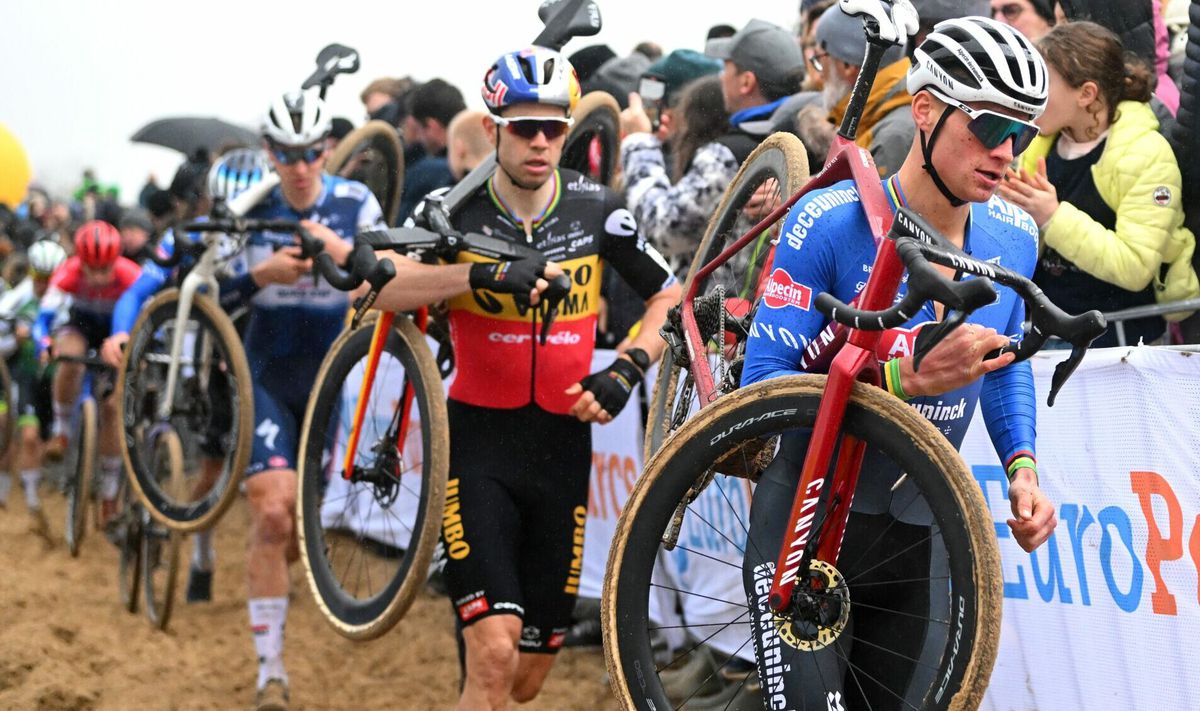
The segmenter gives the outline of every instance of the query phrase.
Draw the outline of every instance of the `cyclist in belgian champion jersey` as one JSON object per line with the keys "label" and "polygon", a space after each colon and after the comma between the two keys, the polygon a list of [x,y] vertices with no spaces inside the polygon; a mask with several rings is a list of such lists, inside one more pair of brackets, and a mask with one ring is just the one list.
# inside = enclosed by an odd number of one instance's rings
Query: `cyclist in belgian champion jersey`
{"label": "cyclist in belgian champion jersey", "polygon": [[[573,68],[559,52],[537,47],[504,54],[485,75],[482,95],[491,112],[483,123],[497,150],[497,170],[487,184],[465,202],[451,220],[454,228],[529,244],[544,257],[500,264],[464,253],[455,265],[433,266],[397,258],[398,276],[384,288],[376,306],[399,311],[440,300],[448,300],[457,374],[449,392],[450,474],[442,537],[446,548],[445,578],[465,645],[465,681],[458,709],[499,709],[534,698],[540,689],[569,626],[580,575],[591,457],[590,422],[606,423],[619,412],[664,345],[657,332],[669,307],[678,301],[681,289],[663,260],[638,233],[636,221],[614,192],[558,165],[580,88]],[[607,369],[589,374],[596,329],[601,270],[610,264],[647,302],[641,331]],[[542,313],[538,303],[551,278],[567,273],[572,285],[544,344],[539,341]]]}
{"label": "cyclist in belgian champion jersey", "polygon": [[[951,241],[980,260],[995,260],[1010,269],[1031,277],[1036,259],[1037,227],[1026,212],[993,196],[1009,164],[1038,134],[1032,122],[1044,110],[1047,93],[1047,67],[1031,43],[1015,30],[989,19],[972,17],[942,21],[917,49],[907,80],[917,134],[899,171],[883,183],[893,209],[906,204]],[[921,325],[942,319],[942,306],[930,302],[902,328],[886,334],[878,348],[888,389],[916,407],[958,447],[978,402],[1010,481],[1011,536],[1029,552],[1047,539],[1056,525],[1054,507],[1039,488],[1034,453],[1036,407],[1029,363],[1012,364],[1012,353],[986,360],[985,355],[1022,333],[1024,302],[1009,288],[1000,288],[997,302],[977,311],[925,357],[918,374],[911,366],[914,338]],[[848,303],[863,286],[877,251],[854,182],[847,181],[808,194],[790,211],[781,232],[773,270],[750,335],[742,384],[808,370],[827,323],[810,299],[824,290]],[[842,682],[859,652],[870,653],[869,643],[846,639],[814,652],[789,648],[767,618],[772,614],[762,590],[769,587],[778,547],[747,550],[743,572],[760,659],[783,658],[779,664],[759,664],[764,697],[775,708],[840,708],[844,692],[847,708],[893,708],[898,701],[890,696],[876,700],[871,683]],[[904,490],[892,486],[900,473],[868,454],[851,509],[857,528],[887,531],[889,550],[909,571],[931,566],[929,520],[904,501]],[[782,540],[808,436],[795,432],[781,442],[780,452],[755,489],[750,531],[769,542]],[[921,655],[920,636],[908,630],[878,630],[864,616],[854,632],[916,640],[908,659],[889,659],[880,673],[897,676],[903,689]],[[893,609],[928,592],[928,582],[894,595],[885,605]],[[839,560],[853,560],[866,542],[847,537]]]}
{"label": "cyclist in belgian champion jersey", "polygon": [[[302,258],[295,234],[264,232],[251,234],[239,259],[245,260],[239,275],[223,286],[223,301],[231,304],[239,298],[249,302],[251,315],[243,338],[254,388],[254,434],[251,457],[244,481],[252,518],[246,560],[249,616],[259,663],[257,708],[261,711],[287,709],[287,678],[282,659],[283,636],[288,604],[289,566],[299,556],[294,521],[298,440],[306,402],[323,357],[342,327],[349,299],[322,279],[311,278],[312,260]],[[347,258],[356,231],[384,226],[380,205],[365,185],[323,173],[331,124],[330,112],[315,92],[284,94],[275,98],[263,119],[262,136],[271,161],[281,183],[245,216],[254,219],[297,220],[340,264]]]}

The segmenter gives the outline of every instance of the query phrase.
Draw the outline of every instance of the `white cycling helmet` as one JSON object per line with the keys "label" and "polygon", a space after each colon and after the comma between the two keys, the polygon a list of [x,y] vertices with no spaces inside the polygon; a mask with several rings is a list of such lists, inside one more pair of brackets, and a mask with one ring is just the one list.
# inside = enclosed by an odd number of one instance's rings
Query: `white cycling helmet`
{"label": "white cycling helmet", "polygon": [[328,109],[315,90],[287,92],[275,97],[262,120],[261,132],[264,137],[277,144],[285,146],[301,146],[311,144],[326,137],[331,131],[332,118]]}
{"label": "white cycling helmet", "polygon": [[1048,79],[1045,61],[1030,41],[1017,30],[994,20],[981,17],[966,17],[941,21],[914,51],[914,62],[907,75],[907,88],[910,95],[928,87],[962,103],[989,102],[1037,117],[1044,111],[1047,99]]}
{"label": "white cycling helmet", "polygon": [[214,199],[232,200],[252,186],[260,182],[273,171],[271,165],[262,150],[252,149],[235,149],[224,154],[209,170],[207,181],[209,195]]}
{"label": "white cycling helmet", "polygon": [[64,248],[56,242],[49,240],[40,240],[31,245],[28,251],[28,262],[31,270],[45,276],[53,273],[66,258],[66,254]]}

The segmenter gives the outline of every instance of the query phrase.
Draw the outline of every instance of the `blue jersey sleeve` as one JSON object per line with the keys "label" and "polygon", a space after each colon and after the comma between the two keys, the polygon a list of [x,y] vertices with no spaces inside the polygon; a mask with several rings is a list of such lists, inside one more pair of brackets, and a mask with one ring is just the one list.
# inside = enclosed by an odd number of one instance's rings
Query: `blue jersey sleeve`
{"label": "blue jersey sleeve", "polygon": [[[166,284],[170,276],[170,270],[160,266],[151,260],[146,260],[138,279],[120,296],[115,305],[112,320],[112,334],[127,333],[131,332],[142,307],[145,302]],[[173,233],[168,231],[159,242],[157,250],[160,257],[165,258],[172,256],[174,249]]]}
{"label": "blue jersey sleeve", "polygon": [[[981,390],[980,398],[983,417],[995,450],[1005,466],[1019,453],[1024,452],[1031,455],[1035,454],[1036,426],[1036,394],[1030,362],[1023,361],[985,375]],[[1025,304],[1019,297],[1014,300],[1013,308],[1003,333],[1013,338],[1022,335],[1025,316]],[[1020,244],[1017,248],[1026,253],[1022,265],[1017,269],[1025,276],[1031,278],[1036,257],[1036,227],[1033,227],[1031,244]]]}

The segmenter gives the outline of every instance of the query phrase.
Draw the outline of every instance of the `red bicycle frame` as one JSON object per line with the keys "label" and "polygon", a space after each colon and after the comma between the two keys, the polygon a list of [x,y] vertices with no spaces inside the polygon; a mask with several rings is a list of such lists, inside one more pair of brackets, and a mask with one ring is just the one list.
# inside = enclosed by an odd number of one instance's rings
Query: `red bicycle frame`
{"label": "red bicycle frame", "polygon": [[[832,361],[789,520],[786,537],[781,547],[769,599],[774,610],[782,611],[792,596],[793,587],[802,574],[800,568],[839,435],[843,441],[832,482],[830,507],[825,518],[826,531],[814,557],[836,565],[849,509],[865,448],[862,442],[839,432],[855,380],[880,386],[880,378],[875,349],[882,332],[848,329],[846,339]],[[693,303],[701,284],[719,267],[777,221],[805,194],[847,179],[853,179],[877,247],[875,263],[857,305],[864,310],[882,310],[892,305],[905,270],[892,241],[885,238],[894,217],[870,154],[839,133],[823,170],[800,190],[699,270],[682,303],[681,315],[697,396],[702,407],[719,397],[711,367],[704,355],[706,346],[695,317]],[[774,254],[772,250],[760,275],[760,282],[769,273]]]}

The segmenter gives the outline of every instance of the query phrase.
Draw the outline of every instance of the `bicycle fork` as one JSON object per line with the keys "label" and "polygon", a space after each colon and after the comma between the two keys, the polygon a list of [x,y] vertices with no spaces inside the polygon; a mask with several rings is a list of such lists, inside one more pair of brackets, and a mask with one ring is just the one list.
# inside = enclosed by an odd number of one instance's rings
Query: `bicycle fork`
{"label": "bicycle fork", "polygon": [[[860,379],[878,385],[878,369],[875,365],[874,350],[848,346],[838,354],[830,370],[801,472],[800,483],[789,517],[787,532],[779,553],[769,598],[770,607],[776,614],[785,614],[792,600],[796,584],[806,579],[810,564],[815,559],[836,566],[851,504],[865,452],[865,445],[861,440],[840,431],[853,386]],[[834,487],[826,498],[825,515],[818,519],[823,490],[830,481]],[[829,477],[829,466],[840,437],[841,442],[833,473]],[[815,527],[819,535],[815,549],[811,543]]]}
{"label": "bicycle fork", "polygon": [[[166,421],[172,414],[175,389],[178,382],[181,358],[193,299],[199,288],[204,287],[215,297],[219,292],[216,280],[212,275],[213,269],[211,250],[207,250],[202,256],[199,264],[184,279],[181,285],[172,339],[165,396],[160,400],[158,407],[158,419]],[[196,367],[203,367],[208,364],[196,364]],[[206,346],[201,352],[207,352]]]}
{"label": "bicycle fork", "polygon": [[[368,354],[368,359],[355,408],[343,462],[342,477],[346,480],[352,480],[354,469],[354,461],[358,448],[369,395],[375,381],[378,365],[395,317],[393,312],[385,311],[380,313],[376,322]],[[409,415],[414,397],[414,390],[406,375],[400,406],[392,427],[396,432],[395,445],[398,455],[402,457],[410,421]],[[427,316],[427,311],[423,308],[418,310],[415,320],[418,327],[424,334]]]}

